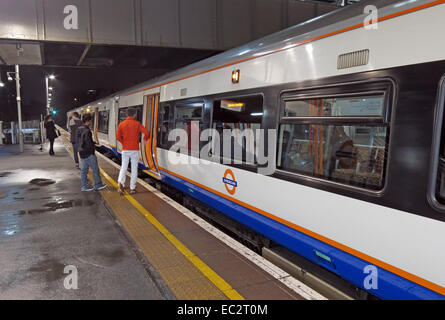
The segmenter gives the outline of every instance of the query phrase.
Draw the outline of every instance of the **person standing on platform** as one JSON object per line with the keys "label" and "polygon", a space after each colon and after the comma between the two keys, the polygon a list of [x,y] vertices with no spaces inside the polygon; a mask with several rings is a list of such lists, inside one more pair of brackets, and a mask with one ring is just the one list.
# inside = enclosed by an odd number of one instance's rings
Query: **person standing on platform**
{"label": "person standing on platform", "polygon": [[137,110],[133,108],[129,108],[127,111],[127,118],[122,122],[118,126],[116,138],[122,145],[122,163],[118,180],[118,186],[121,194],[125,193],[125,186],[126,174],[129,162],[131,158],[131,161],[130,195],[136,193],[136,184],[138,171],[139,153],[139,134],[144,134],[144,140],[148,142],[149,136],[149,132],[140,122],[136,120]]}
{"label": "person standing on platform", "polygon": [[54,145],[54,141],[58,136],[54,122],[51,116],[52,115],[47,115],[44,120],[44,124],[46,131],[46,136],[49,141],[50,141],[50,146],[49,153],[52,157],[54,155],[54,151],[53,147]]}
{"label": "person standing on platform", "polygon": [[79,168],[78,147],[78,143],[76,142],[77,136],[77,129],[82,125],[82,121],[80,119],[78,112],[74,112],[69,122],[69,125],[70,137],[73,149],[74,159],[76,167]]}
{"label": "person standing on platform", "polygon": [[[92,134],[90,128],[92,121],[92,116],[89,114],[85,114],[82,118],[83,125],[78,128],[77,131],[76,143],[78,143],[78,150],[81,160],[82,158],[81,175],[81,191],[85,192],[94,190],[99,191],[107,187],[103,184],[100,175],[97,159],[95,153],[95,144],[92,138]],[[89,168],[91,168],[93,172],[94,182],[94,187],[91,187],[87,176],[89,171]]]}

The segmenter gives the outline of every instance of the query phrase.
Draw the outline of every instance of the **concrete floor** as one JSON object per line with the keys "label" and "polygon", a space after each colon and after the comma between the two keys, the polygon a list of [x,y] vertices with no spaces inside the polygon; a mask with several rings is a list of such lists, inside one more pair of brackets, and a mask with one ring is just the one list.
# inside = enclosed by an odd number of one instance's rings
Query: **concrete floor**
{"label": "concrete floor", "polygon": [[[40,152],[38,146],[27,145],[23,154],[18,154],[18,146],[0,146],[0,299],[163,299],[168,296],[160,286],[156,286],[142,262],[133,251],[132,246],[107,210],[99,193],[94,191],[86,193],[80,193],[80,172],[75,167],[72,159],[59,142],[55,144],[55,157],[49,156],[47,150]],[[65,266],[76,266],[78,274],[78,289],[66,289],[63,282],[68,282],[68,270],[64,273]],[[38,178],[55,180],[53,184],[43,185],[33,184],[29,182]]]}

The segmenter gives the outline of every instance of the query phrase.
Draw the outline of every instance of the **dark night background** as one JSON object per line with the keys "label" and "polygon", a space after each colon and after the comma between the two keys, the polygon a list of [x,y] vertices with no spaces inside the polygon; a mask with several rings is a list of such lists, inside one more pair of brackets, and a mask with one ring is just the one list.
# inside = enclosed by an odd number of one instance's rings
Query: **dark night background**
{"label": "dark night background", "polygon": [[[41,114],[46,114],[45,107],[46,103],[45,74],[54,74],[57,78],[49,82],[53,88],[51,105],[58,111],[55,117],[56,122],[61,125],[65,125],[65,111],[88,103],[95,100],[167,72],[170,70],[137,69],[137,68],[126,69],[104,68],[45,67],[37,66],[20,66],[22,113],[23,120],[39,119]],[[17,110],[15,81],[7,81],[6,72],[14,71],[14,66],[0,67],[1,81],[6,85],[0,88],[0,120],[7,121],[17,121]],[[89,94],[88,90],[96,90]]]}
{"label": "dark night background", "polygon": [[[39,119],[41,114],[46,114],[46,98],[45,75],[55,75],[55,80],[49,80],[49,86],[53,87],[51,105],[57,112],[54,118],[57,124],[64,126],[66,121],[66,111],[73,109],[132,86],[203,59],[218,53],[218,51],[176,48],[113,46],[92,46],[84,63],[93,65],[99,62],[100,66],[73,66],[79,59],[78,55],[82,53],[83,46],[70,44],[60,44],[44,43],[46,66],[20,65],[20,74],[22,109],[22,117],[23,121]],[[17,121],[16,85],[14,81],[7,81],[7,72],[14,72],[14,66],[1,65],[0,70],[0,80],[6,85],[0,88],[0,121]]]}

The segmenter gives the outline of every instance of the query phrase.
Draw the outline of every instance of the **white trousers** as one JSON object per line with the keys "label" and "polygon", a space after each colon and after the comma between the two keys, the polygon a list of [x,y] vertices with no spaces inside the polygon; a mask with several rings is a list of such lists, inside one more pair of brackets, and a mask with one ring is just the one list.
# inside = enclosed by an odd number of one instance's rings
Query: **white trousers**
{"label": "white trousers", "polygon": [[121,185],[125,186],[126,177],[126,173],[128,168],[128,165],[131,158],[131,170],[130,189],[133,190],[136,188],[137,179],[138,173],[139,151],[124,151],[126,150],[122,151],[122,163],[119,175],[118,181]]}

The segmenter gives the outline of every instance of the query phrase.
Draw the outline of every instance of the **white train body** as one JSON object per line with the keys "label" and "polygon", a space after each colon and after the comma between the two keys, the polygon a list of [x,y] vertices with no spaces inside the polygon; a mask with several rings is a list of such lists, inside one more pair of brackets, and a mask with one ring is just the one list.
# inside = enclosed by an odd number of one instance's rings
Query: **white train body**
{"label": "white train body", "polygon": [[[445,73],[445,42],[440,40],[445,29],[445,1],[389,2],[378,10],[379,21],[376,30],[363,27],[364,5],[344,9],[216,56],[82,107],[76,110],[84,113],[87,109],[96,114],[95,136],[100,144],[119,154],[122,148],[115,138],[120,110],[131,106],[142,106],[142,123],[152,131],[150,146],[146,145],[141,149],[140,167],[153,176],[212,207],[381,298],[414,299],[443,299],[445,294],[445,212],[431,187],[438,187],[432,182],[438,175],[437,163],[441,147],[441,113],[442,77]],[[198,164],[173,164],[168,157],[178,155],[158,142],[163,119],[157,110],[169,106],[169,127],[174,126],[177,103],[199,102],[203,104],[202,123],[211,129],[213,101],[220,98],[262,95],[265,109],[261,128],[280,130],[283,118],[281,110],[286,94],[307,94],[330,95],[337,89],[346,95],[351,87],[352,96],[358,95],[357,86],[369,93],[374,85],[388,86],[387,124],[385,169],[381,189],[372,190],[301,173],[290,173],[277,167],[276,174],[266,176],[239,165],[224,164],[219,161],[198,160]],[[339,56],[356,52],[366,63],[350,61],[352,67],[339,67]],[[102,110],[109,112],[107,130],[99,130],[99,114]],[[236,186],[229,187],[223,181],[230,169],[230,181],[236,181]],[[232,83],[232,72],[240,71],[239,83]],[[405,140],[406,132],[414,132],[412,144]],[[153,109],[147,108],[149,96],[154,100]],[[369,277],[375,270],[377,278],[372,282]],[[276,154],[279,147],[275,139],[273,148]],[[189,159],[188,153],[180,156]]]}

